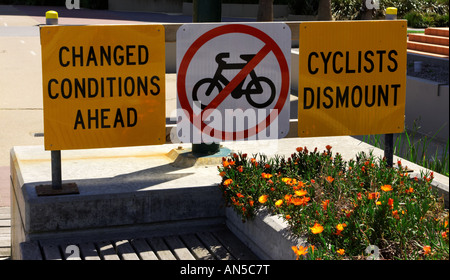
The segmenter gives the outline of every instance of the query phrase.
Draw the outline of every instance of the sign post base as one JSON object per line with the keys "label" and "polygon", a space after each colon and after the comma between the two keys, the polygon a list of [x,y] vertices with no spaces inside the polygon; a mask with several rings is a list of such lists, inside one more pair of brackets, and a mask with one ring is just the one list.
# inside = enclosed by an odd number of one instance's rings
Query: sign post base
{"label": "sign post base", "polygon": [[67,183],[61,185],[61,188],[55,188],[51,185],[37,185],[35,189],[38,196],[45,196],[64,195],[75,194],[79,194],[78,186],[74,183]]}
{"label": "sign post base", "polygon": [[203,143],[199,143],[201,144],[193,144],[192,147],[192,153],[196,154],[205,155],[211,155],[219,152],[220,150],[220,144],[218,143],[213,143],[209,144]]}

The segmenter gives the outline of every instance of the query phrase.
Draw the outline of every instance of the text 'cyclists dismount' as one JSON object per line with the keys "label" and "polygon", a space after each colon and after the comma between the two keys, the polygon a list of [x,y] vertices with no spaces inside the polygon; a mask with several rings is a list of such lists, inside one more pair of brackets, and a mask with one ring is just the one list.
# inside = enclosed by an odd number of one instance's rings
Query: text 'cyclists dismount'
{"label": "text 'cyclists dismount'", "polygon": [[180,27],[177,33],[177,135],[181,142],[200,143],[209,143],[225,141],[275,139],[282,138],[287,135],[289,128],[290,61],[291,31],[285,23],[252,23],[250,24],[187,24]]}
{"label": "text 'cyclists dismount'", "polygon": [[406,44],[407,24],[405,20],[379,21],[306,22],[300,24],[299,39],[298,136],[303,137],[338,136],[343,135],[367,135],[397,133],[403,132],[405,115],[407,50]]}

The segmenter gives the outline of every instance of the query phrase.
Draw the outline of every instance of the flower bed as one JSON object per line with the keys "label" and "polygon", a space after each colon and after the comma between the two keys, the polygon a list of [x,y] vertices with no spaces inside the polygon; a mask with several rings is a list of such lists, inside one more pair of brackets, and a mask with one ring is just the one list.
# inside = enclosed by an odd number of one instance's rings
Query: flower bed
{"label": "flower bed", "polygon": [[300,147],[288,158],[277,156],[269,158],[264,155],[233,154],[230,158],[222,158],[222,166],[218,167],[222,180],[220,186],[227,205],[233,208],[243,220],[252,219],[257,211],[263,207],[286,220],[293,234],[297,236],[306,236],[308,245],[291,247],[299,259],[364,259],[368,258],[395,259],[449,259],[448,226],[448,209],[444,209],[444,202],[431,187],[433,173],[421,174],[420,178],[410,178],[405,167],[399,161],[396,168],[389,168],[384,159],[376,158],[371,154],[359,153],[356,158],[347,162],[337,153],[333,155],[331,146],[327,146],[321,153],[316,149],[310,153],[306,147]]}

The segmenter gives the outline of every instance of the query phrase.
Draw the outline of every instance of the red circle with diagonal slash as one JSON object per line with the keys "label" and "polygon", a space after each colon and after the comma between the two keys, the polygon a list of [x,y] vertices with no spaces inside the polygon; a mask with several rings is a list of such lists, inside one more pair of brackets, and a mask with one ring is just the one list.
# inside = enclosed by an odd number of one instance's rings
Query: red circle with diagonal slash
{"label": "red circle with diagonal slash", "polygon": [[[236,140],[238,134],[247,138],[259,133],[268,127],[282,109],[288,96],[290,83],[289,72],[289,67],[282,51],[276,42],[268,35],[262,31],[252,26],[240,24],[228,24],[211,29],[199,37],[187,50],[180,64],[177,76],[177,88],[179,101],[181,106],[187,113],[191,123],[203,132],[204,128],[209,126],[202,121],[200,127],[193,121],[195,117],[192,108],[189,103],[186,90],[186,76],[189,65],[198,50],[207,42],[219,36],[231,33],[243,33],[254,37],[265,43],[265,45],[260,52],[265,49],[267,53],[273,52],[279,64],[281,72],[281,84],[280,95],[276,104],[270,114],[262,121],[254,127],[241,132],[230,132],[222,131],[222,140]],[[215,109],[221,103],[214,100],[204,109]],[[227,96],[221,96],[219,101],[223,101]],[[236,75],[236,77],[244,71],[245,67]],[[229,82],[237,85],[239,82],[233,83],[234,78]],[[234,89],[230,88],[228,94]],[[257,67],[258,62],[253,67]],[[212,107],[209,106],[215,102]],[[218,130],[212,127],[212,130]],[[253,69],[246,69],[249,71]],[[223,91],[225,91],[226,85]]]}

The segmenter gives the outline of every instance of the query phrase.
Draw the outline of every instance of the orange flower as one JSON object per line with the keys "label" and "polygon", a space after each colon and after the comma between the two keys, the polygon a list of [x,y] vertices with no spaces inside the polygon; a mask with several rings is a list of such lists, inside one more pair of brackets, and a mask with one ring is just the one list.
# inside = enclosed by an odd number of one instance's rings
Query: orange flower
{"label": "orange flower", "polygon": [[254,205],[254,201],[252,200],[249,201],[250,206],[253,206]]}
{"label": "orange flower", "polygon": [[392,191],[393,190],[391,185],[383,185],[382,187],[381,185],[381,190],[383,190],[385,192]]}
{"label": "orange flower", "polygon": [[374,193],[370,193],[369,192],[368,197],[369,200],[374,199],[378,199],[380,197],[380,193],[378,192],[372,192]]}
{"label": "orange flower", "polygon": [[268,195],[263,195],[259,197],[258,201],[262,204],[266,203],[268,198]]}
{"label": "orange flower", "polygon": [[334,180],[334,178],[330,176],[329,176],[325,179],[330,183],[332,183]]}
{"label": "orange flower", "polygon": [[292,196],[293,195],[289,195],[287,193],[284,197],[284,201],[285,200],[287,204],[290,204]]}
{"label": "orange flower", "polygon": [[344,255],[345,254],[345,250],[343,249],[338,249],[336,252],[341,255]]}
{"label": "orange flower", "polygon": [[411,187],[404,192],[409,193],[413,193],[414,191],[415,190]]}
{"label": "orange flower", "polygon": [[291,218],[291,216],[289,214],[285,216],[286,220],[292,219]]}
{"label": "orange flower", "polygon": [[239,166],[237,170],[241,173],[243,172],[243,166]]}
{"label": "orange flower", "polygon": [[393,209],[393,205],[394,201],[392,198],[389,198],[388,201],[389,208],[392,210]]}
{"label": "orange flower", "polygon": [[271,178],[272,176],[272,174],[264,173],[264,172],[261,174],[262,178],[267,179]]}
{"label": "orange flower", "polygon": [[226,186],[230,185],[233,181],[232,179],[228,179],[224,181],[223,185]]}
{"label": "orange flower", "polygon": [[427,255],[431,253],[431,247],[427,245],[425,246],[423,246],[423,251],[424,255]]}
{"label": "orange flower", "polygon": [[344,223],[341,224],[341,223],[337,225],[336,228],[338,231],[343,231],[344,229],[347,225]]}
{"label": "orange flower", "polygon": [[280,199],[276,201],[275,204],[276,207],[281,207],[282,203],[283,205],[283,200]]}
{"label": "orange flower", "polygon": [[240,198],[243,198],[245,196],[240,193],[237,193],[236,196]]}
{"label": "orange flower", "polygon": [[307,247],[299,246],[300,247],[294,246],[291,247],[294,252],[297,256],[297,260],[298,260],[300,255],[306,255],[307,251]]}
{"label": "orange flower", "polygon": [[303,150],[303,148],[301,147],[297,147],[296,150],[298,152],[302,152]]}
{"label": "orange flower", "polygon": [[322,201],[322,207],[325,212],[327,209],[327,207],[330,201],[328,200],[324,200],[326,201]]}
{"label": "orange flower", "polygon": [[301,190],[295,191],[295,195],[299,196],[303,196],[307,195],[307,191],[306,191],[302,189]]}
{"label": "orange flower", "polygon": [[222,162],[223,167],[226,168],[229,166],[229,162],[225,160],[225,161]]}
{"label": "orange flower", "polygon": [[329,152],[330,151],[332,147],[333,146],[327,145],[326,148]]}
{"label": "orange flower", "polygon": [[399,219],[400,219],[398,212],[398,210],[394,210],[396,211],[392,211],[392,214],[394,218],[398,220]]}
{"label": "orange flower", "polygon": [[310,227],[312,233],[315,234],[319,234],[324,230],[323,226],[319,225],[321,224],[315,223],[313,227]]}
{"label": "orange flower", "polygon": [[222,177],[224,177],[226,173],[227,172],[223,171],[218,174]]}
{"label": "orange flower", "polygon": [[307,202],[311,199],[308,197],[301,197],[303,198],[297,197],[293,197],[295,198],[292,198],[290,202],[297,206],[301,206],[302,205],[306,206]]}
{"label": "orange flower", "polygon": [[289,178],[285,177],[281,179],[282,181],[283,182],[287,184],[291,184],[293,179],[291,178]]}

